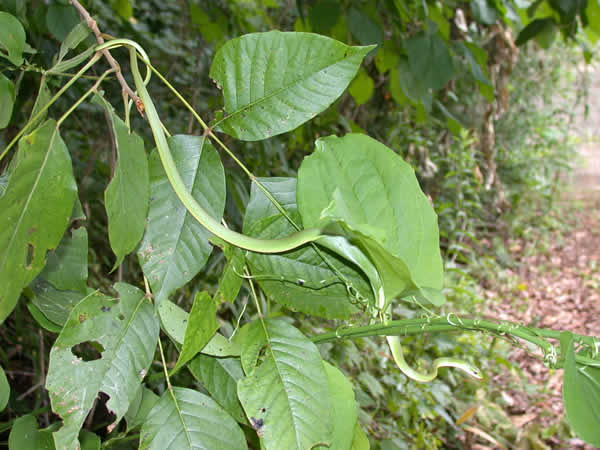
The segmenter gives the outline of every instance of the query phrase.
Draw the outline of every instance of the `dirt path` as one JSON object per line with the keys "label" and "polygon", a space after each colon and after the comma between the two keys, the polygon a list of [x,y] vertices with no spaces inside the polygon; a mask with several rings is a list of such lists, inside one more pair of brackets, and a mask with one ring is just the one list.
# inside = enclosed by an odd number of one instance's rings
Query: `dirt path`
{"label": "dirt path", "polygon": [[[506,269],[505,277],[518,281],[499,287],[495,287],[493,292],[486,291],[486,296],[496,300],[490,303],[489,314],[498,318],[548,328],[573,331],[582,334],[600,336],[600,67],[597,67],[592,76],[588,100],[589,106],[588,118],[584,118],[583,107],[578,111],[574,132],[579,142],[578,149],[581,159],[573,177],[573,191],[566,200],[572,204],[579,204],[567,221],[575,225],[572,231],[549,236],[540,236],[538,242],[519,240],[509,241],[506,246],[515,261],[519,262],[518,267]],[[569,438],[569,430],[565,425],[562,397],[562,370],[553,371],[544,366],[541,361],[521,349],[514,349],[507,359],[522,368],[522,375],[515,371],[504,371],[491,380],[501,391],[507,402],[504,409],[518,434],[518,448],[593,449],[576,438]],[[554,428],[556,432],[539,440],[540,433]]]}

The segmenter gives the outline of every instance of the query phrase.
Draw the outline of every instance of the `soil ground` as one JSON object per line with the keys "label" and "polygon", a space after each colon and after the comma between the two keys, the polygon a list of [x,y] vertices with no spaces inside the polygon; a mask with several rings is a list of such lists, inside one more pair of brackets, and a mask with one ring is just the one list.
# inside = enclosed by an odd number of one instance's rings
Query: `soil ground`
{"label": "soil ground", "polygon": [[[575,226],[566,233],[562,231],[544,239],[543,249],[540,253],[540,244],[520,240],[508,241],[507,247],[514,261],[520,263],[507,272],[518,281],[504,291],[496,286],[485,295],[496,300],[487,313],[497,318],[559,330],[568,330],[582,334],[600,336],[600,66],[592,71],[588,102],[589,112],[585,118],[583,107],[578,109],[573,132],[578,142],[578,151],[581,157],[574,174],[571,191],[564,200],[570,204],[566,211],[573,211],[567,221]],[[492,381],[497,386],[505,386],[506,410],[514,426],[524,435],[533,430],[537,436],[544,430],[559,429],[565,423],[562,398],[562,370],[551,371],[541,361],[522,349],[515,349],[507,358],[522,369],[525,374],[505,371]],[[577,438],[568,439],[568,429],[545,436],[539,447],[535,447],[530,439],[522,448],[547,448],[592,449]],[[532,393],[523,387],[527,384],[544,387]],[[516,299],[516,301],[501,302],[501,299]]]}

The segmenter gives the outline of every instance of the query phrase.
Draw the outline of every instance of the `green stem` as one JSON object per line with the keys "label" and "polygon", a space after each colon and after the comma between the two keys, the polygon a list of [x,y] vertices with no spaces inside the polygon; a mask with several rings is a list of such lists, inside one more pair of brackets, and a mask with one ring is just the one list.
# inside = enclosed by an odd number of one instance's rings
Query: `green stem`
{"label": "green stem", "polygon": [[[336,341],[342,339],[353,339],[376,336],[402,336],[420,334],[428,332],[432,333],[454,331],[469,331],[488,332],[498,336],[510,335],[536,345],[547,355],[556,354],[556,348],[542,337],[558,339],[560,335],[559,331],[525,327],[518,324],[507,322],[495,323],[487,320],[460,318],[452,313],[446,317],[410,319],[389,321],[385,324],[374,324],[369,326],[341,328],[335,331],[321,334],[310,338],[314,343],[318,344]],[[600,366],[600,361],[580,355],[576,355],[576,361],[582,364]],[[592,337],[573,334],[576,342],[587,343],[598,342]]]}
{"label": "green stem", "polygon": [[44,107],[40,109],[36,115],[28,121],[25,125],[10,142],[0,155],[0,162],[12,147],[31,126],[32,124],[36,122],[49,107],[78,79],[92,66],[101,58],[101,54],[97,52],[66,84],[60,89]]}

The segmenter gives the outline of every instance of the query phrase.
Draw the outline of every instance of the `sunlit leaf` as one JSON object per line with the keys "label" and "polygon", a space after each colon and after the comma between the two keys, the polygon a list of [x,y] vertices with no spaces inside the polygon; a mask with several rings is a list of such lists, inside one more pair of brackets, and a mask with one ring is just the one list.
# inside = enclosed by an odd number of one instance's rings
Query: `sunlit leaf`
{"label": "sunlit leaf", "polygon": [[[159,331],[159,324],[153,306],[140,290],[127,284],[119,283],[114,286],[120,298],[112,298],[96,293],[77,304],[51,350],[46,386],[50,396],[53,411],[63,418],[63,427],[54,434],[56,446],[62,449],[76,449],[78,444],[77,435],[99,392],[104,392],[109,398],[106,406],[116,417],[116,423],[124,416],[133,400],[153,358]],[[100,352],[98,357],[93,352]]]}
{"label": "sunlit leaf", "polygon": [[2,411],[6,408],[10,395],[10,386],[3,368],[0,365],[0,411]]}
{"label": "sunlit leaf", "polygon": [[216,54],[209,74],[223,90],[226,116],[215,124],[220,130],[237,138],[251,141],[263,139],[292,130],[322,112],[340,96],[354,77],[363,58],[373,47],[350,47],[330,38],[315,34],[272,31],[265,33],[253,33],[228,41]]}
{"label": "sunlit leaf", "polygon": [[386,298],[414,293],[415,289],[423,296],[435,304],[442,304],[443,298],[439,292],[442,286],[443,275],[436,216],[430,203],[421,190],[413,169],[389,148],[367,136],[358,134],[349,134],[342,138],[333,136],[317,140],[315,153],[303,160],[298,177],[298,204],[305,227],[322,226],[339,220],[342,227],[369,257],[377,268],[384,284]]}
{"label": "sunlit leaf", "polygon": [[173,395],[167,390],[153,408],[142,428],[139,449],[173,450],[198,449],[248,449],[243,433],[237,424],[214,400],[194,390],[178,387],[173,387]]}
{"label": "sunlit leaf", "polygon": [[49,120],[34,132],[20,139],[16,165],[10,176],[6,192],[0,199],[0,290],[0,321],[4,320],[14,308],[22,288],[30,283],[46,264],[46,251],[56,248],[69,222],[76,194],[76,187],[69,153],[59,134],[55,121]]}

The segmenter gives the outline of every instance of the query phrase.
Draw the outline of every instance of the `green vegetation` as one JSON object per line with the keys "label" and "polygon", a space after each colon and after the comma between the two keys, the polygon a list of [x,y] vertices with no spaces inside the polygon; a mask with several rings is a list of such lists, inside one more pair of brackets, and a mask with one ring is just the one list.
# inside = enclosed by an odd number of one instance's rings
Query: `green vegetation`
{"label": "green vegetation", "polygon": [[[530,236],[532,225],[543,231],[559,225],[557,204],[574,150],[567,133],[574,89],[569,68],[580,62],[575,43],[587,62],[600,31],[600,7],[597,2],[418,2],[357,0],[190,2],[134,1],[0,1],[0,212],[0,339],[0,400],[3,433],[10,449],[189,448],[345,449],[466,448],[475,437],[507,447],[525,442],[507,416],[493,376],[503,367],[519,370],[502,356],[511,344],[528,346],[548,368],[564,370],[563,398],[570,428],[590,445],[600,445],[600,361],[597,338],[525,323],[478,319],[487,310],[479,282],[501,276],[503,267],[514,263],[500,244],[506,236]],[[529,430],[528,445],[538,445],[557,430]],[[424,376],[435,366],[453,366],[432,377]],[[475,416],[479,427],[467,425]]]}

